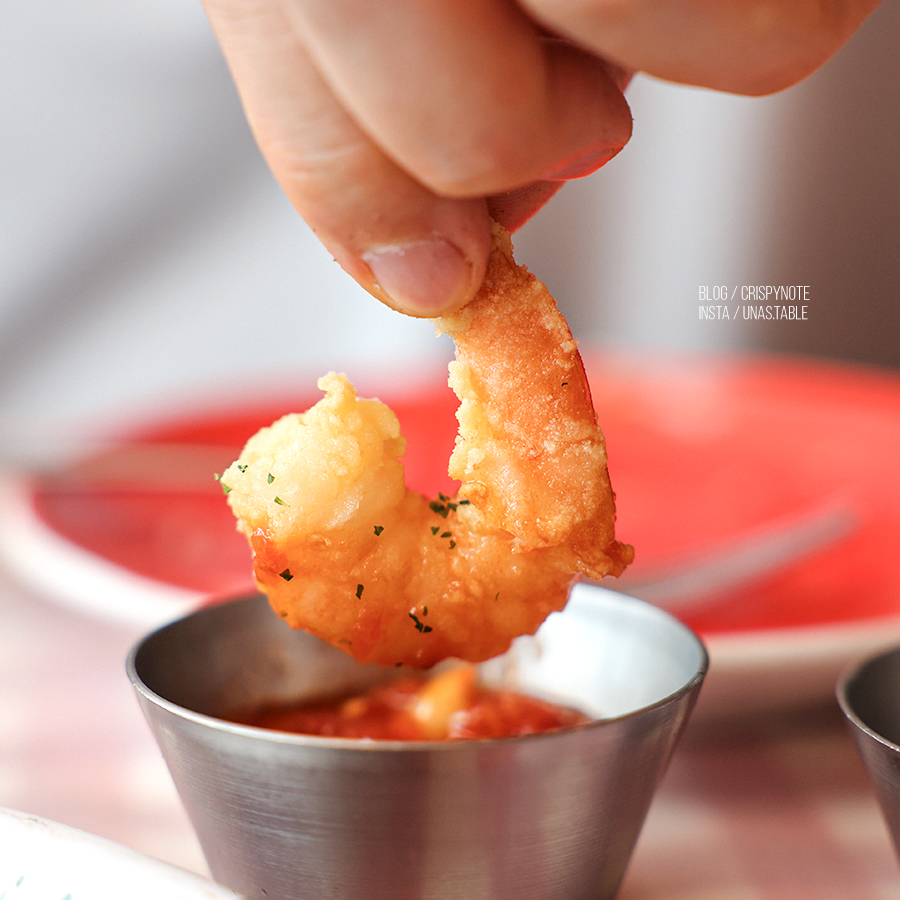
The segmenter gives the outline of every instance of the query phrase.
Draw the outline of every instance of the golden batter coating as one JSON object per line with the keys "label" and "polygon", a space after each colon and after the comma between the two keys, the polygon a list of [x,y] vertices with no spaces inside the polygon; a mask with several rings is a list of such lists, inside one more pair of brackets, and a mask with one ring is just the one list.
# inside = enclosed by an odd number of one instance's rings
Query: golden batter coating
{"label": "golden batter coating", "polygon": [[288,416],[251,438],[238,460],[222,475],[230,503],[253,549],[256,579],[275,609],[291,626],[308,630],[364,662],[425,667],[451,656],[478,662],[503,652],[515,636],[534,632],[550,612],[563,608],[574,579],[621,573],[633,552],[614,538],[614,500],[607,472],[605,442],[596,419],[577,345],[546,287],[513,261],[510,238],[497,226],[487,277],[477,297],[458,314],[437,320],[438,329],[451,335],[458,349],[449,382],[461,400],[458,437],[449,472],[462,483],[458,496],[429,499],[405,488],[400,460],[406,448],[395,415],[377,400],[360,400],[345,376],[331,373],[318,382],[326,396],[305,414]]}
{"label": "golden batter coating", "polygon": [[495,225],[494,244],[486,277],[477,297],[458,314],[438,320],[438,328],[453,337],[457,358],[450,366],[450,384],[461,401],[458,413],[459,435],[448,473],[461,482],[460,492],[481,509],[490,526],[512,532],[526,549],[571,543],[578,558],[578,571],[595,578],[620,573],[632,551],[614,541],[615,503],[608,476],[605,439],[598,424],[587,379],[576,342],[545,285],[515,263],[509,234]]}

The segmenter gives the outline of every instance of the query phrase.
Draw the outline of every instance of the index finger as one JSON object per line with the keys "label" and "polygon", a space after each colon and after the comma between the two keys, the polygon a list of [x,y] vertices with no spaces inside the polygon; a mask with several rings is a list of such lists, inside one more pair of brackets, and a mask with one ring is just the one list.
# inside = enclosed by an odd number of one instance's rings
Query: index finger
{"label": "index finger", "polygon": [[531,15],[556,32],[573,37],[595,52],[626,67],[672,81],[746,95],[763,95],[787,88],[811,74],[844,44],[878,5],[880,0],[723,0],[519,0]]}

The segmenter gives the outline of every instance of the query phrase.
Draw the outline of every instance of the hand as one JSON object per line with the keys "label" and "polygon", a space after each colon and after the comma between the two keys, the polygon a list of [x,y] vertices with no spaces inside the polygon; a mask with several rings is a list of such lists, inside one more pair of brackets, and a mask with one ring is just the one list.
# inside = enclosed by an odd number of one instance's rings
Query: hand
{"label": "hand", "polygon": [[523,8],[537,21],[604,58],[666,80],[745,95],[761,96],[785,89],[811,74],[848,41],[868,15],[879,5],[880,0],[664,0],[519,0]]}
{"label": "hand", "polygon": [[751,94],[780,89],[809,73],[845,42],[878,0],[836,0],[829,6],[812,0],[700,0],[521,0],[315,0],[205,0],[206,9],[227,59],[254,134],[273,173],[302,216],[345,270],[383,302],[411,315],[438,316],[470,300],[483,278],[490,239],[490,216],[513,231],[547,201],[565,180],[589,174],[618,153],[631,137],[631,116],[622,91],[636,69],[673,80]]}

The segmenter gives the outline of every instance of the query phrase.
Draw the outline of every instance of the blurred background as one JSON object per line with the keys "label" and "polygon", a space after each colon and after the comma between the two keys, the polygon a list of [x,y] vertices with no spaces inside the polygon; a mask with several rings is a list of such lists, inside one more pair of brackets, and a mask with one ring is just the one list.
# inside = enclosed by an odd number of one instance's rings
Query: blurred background
{"label": "blurred background", "polygon": [[[366,391],[444,378],[452,347],[427,322],[405,318],[376,303],[333,263],[281,194],[253,144],[222,60],[198,0],[34,0],[0,6],[0,479],[65,458],[97,435],[210,405],[229,407],[262,396],[309,396],[316,377],[331,369],[345,371]],[[549,285],[583,345],[641,350],[651,359],[667,350],[704,354],[794,354],[900,368],[900,1],[887,0],[843,51],[807,82],[773,98],[728,97],[638,77],[628,91],[635,118],[634,139],[621,155],[592,177],[569,185],[514,238],[518,257]],[[28,494],[0,520],[0,803],[77,826],[202,872],[205,864],[124,675],[123,656],[147,625],[116,617],[140,604],[142,586],[99,571],[34,523]],[[795,757],[772,765],[785,733],[763,741],[760,762],[753,739],[724,747],[711,766],[706,749],[683,764],[637,861],[644,897],[900,897],[880,821],[841,732],[827,731],[823,745],[794,737]],[[769,322],[701,318],[701,289],[808,285],[807,319]],[[760,882],[768,886],[776,859],[786,892],[746,891],[747,859],[735,867],[736,894],[713,889],[724,877],[716,866],[736,847],[753,851]],[[890,474],[872,489],[892,518],[851,562],[896,559],[897,509]],[[108,521],[74,499],[75,529],[140,545],[132,506]],[[721,497],[767,499],[751,466],[737,479],[728,468],[706,495],[711,509],[738,510]],[[844,811],[856,865],[834,850],[835,820],[797,819],[798,789],[801,809]],[[91,601],[104,592],[115,602],[114,614],[92,616],[57,601],[77,594],[78,574]],[[691,417],[662,425],[704,431],[715,392],[690,392]],[[180,548],[207,535],[178,504],[171,515],[183,529],[161,532]],[[820,445],[829,473],[846,468],[827,415]],[[740,831],[747,792],[759,788],[765,824]],[[859,437],[882,450],[871,476],[894,472],[894,439]],[[810,835],[827,836],[798,881],[790,848],[809,848]],[[658,495],[681,509],[688,479],[667,479]],[[765,485],[770,495],[804,481],[794,469]],[[670,876],[673,859],[693,869],[683,892]],[[668,841],[683,832],[705,848],[701,854]],[[204,463],[203,481],[219,511],[223,500]],[[671,530],[670,521],[648,502],[646,520]],[[777,695],[765,672],[754,671],[761,695]],[[891,887],[866,895],[860,882],[877,878]],[[630,450],[640,462],[646,442],[639,433]],[[737,792],[729,787],[728,772],[742,773]],[[630,511],[641,509],[625,481]],[[727,457],[712,444],[708,463]],[[720,853],[710,834],[731,841]],[[852,566],[847,583],[866,583]],[[159,547],[144,537],[150,559]]]}
{"label": "blurred background", "polygon": [[[0,441],[5,457],[53,453],[99,422],[141,420],[181,403],[310,380],[331,368],[390,382],[442,368],[451,350],[426,323],[406,319],[377,305],[343,274],[285,201],[254,148],[226,71],[198,2],[37,1],[0,8],[0,183]],[[620,156],[592,177],[570,185],[515,238],[519,257],[551,287],[580,339],[593,345],[718,351],[755,350],[802,353],[897,366],[900,362],[900,164],[900,53],[900,3],[888,0],[838,56],[807,82],[777,97],[748,99],[669,85],[639,76],[628,91],[636,121],[633,141]],[[763,323],[701,319],[700,286],[809,285],[807,321]]]}

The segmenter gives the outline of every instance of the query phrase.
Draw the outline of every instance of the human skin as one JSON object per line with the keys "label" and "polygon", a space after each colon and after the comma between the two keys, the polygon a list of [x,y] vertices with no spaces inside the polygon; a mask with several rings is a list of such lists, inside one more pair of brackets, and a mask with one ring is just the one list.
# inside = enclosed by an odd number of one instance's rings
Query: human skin
{"label": "human skin", "polygon": [[786,88],[812,73],[850,38],[879,0],[388,0],[203,0],[255,136],[272,172],[297,210],[344,269],[374,296],[405,314],[434,317],[458,309],[474,296],[483,278],[489,252],[491,217],[513,232],[549,199],[563,182],[593,172],[618,153],[630,139],[632,120],[623,92],[633,72],[641,71],[669,81],[759,96]]}

